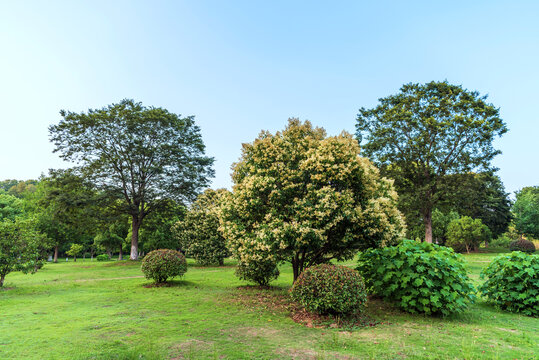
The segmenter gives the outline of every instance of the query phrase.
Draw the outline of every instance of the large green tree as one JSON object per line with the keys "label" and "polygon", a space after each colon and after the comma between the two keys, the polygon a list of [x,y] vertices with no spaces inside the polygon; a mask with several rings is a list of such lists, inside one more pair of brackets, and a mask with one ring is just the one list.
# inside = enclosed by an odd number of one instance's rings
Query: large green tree
{"label": "large green tree", "polygon": [[539,237],[539,186],[533,186],[529,187],[525,187],[519,191],[516,192],[516,200],[513,207],[513,211],[515,216],[515,226],[517,231],[521,234],[538,239]]}
{"label": "large green tree", "polygon": [[500,151],[493,148],[493,140],[508,130],[499,115],[499,110],[491,104],[486,102],[486,96],[446,82],[431,82],[426,84],[407,84],[402,86],[399,93],[379,99],[380,104],[371,109],[361,108],[357,118],[357,136],[365,152],[380,169],[383,175],[394,179],[401,200],[400,205],[406,214],[419,213],[425,227],[425,241],[432,242],[432,212],[443,195],[439,188],[447,175],[491,169],[491,161]]}
{"label": "large green tree", "polygon": [[117,104],[112,104],[100,109],[91,109],[86,112],[77,113],[61,110],[62,121],[49,127],[50,139],[63,159],[77,163],[82,174],[92,180],[99,189],[110,196],[123,199],[123,212],[131,217],[132,229],[131,250],[130,259],[135,260],[139,257],[138,244],[139,230],[146,216],[160,208],[168,198],[180,202],[193,200],[203,187],[207,186],[209,177],[213,175],[211,167],[213,159],[204,155],[205,149],[198,126],[195,125],[194,117],[181,117],[162,108],[146,107],[132,100],[124,100]]}
{"label": "large green tree", "polygon": [[285,131],[275,133],[263,132],[252,144],[243,144],[241,160],[233,166],[233,178],[234,184],[232,193],[223,197],[220,217],[224,234],[234,255],[238,258],[239,269],[252,274],[253,264],[261,264],[264,271],[272,270],[271,261],[277,263],[288,260],[293,266],[294,282],[305,267],[335,260],[352,259],[359,250],[395,243],[404,235],[404,221],[396,206],[397,196],[390,180],[381,177],[378,171],[367,158],[361,157],[359,145],[352,135],[344,132],[337,136],[328,137],[323,128],[315,128],[307,121],[303,123],[296,119],[290,119]]}

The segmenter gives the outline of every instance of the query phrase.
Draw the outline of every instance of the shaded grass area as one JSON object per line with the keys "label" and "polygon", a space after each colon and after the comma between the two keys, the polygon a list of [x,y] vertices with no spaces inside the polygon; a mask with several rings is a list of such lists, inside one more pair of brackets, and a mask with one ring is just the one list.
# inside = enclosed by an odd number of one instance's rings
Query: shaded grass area
{"label": "shaded grass area", "polygon": [[[80,262],[49,264],[35,275],[9,274],[6,280],[7,291],[0,291],[0,359],[289,359],[539,359],[539,319],[502,312],[480,300],[464,314],[447,318],[435,318],[403,313],[390,304],[371,299],[366,310],[367,315],[378,323],[375,327],[358,328],[351,331],[335,328],[311,328],[294,322],[287,306],[266,306],[264,302],[252,305],[238,300],[246,290],[233,273],[233,263],[229,261],[222,267],[190,267],[184,278],[166,287],[143,287],[150,283],[142,277],[139,262]],[[291,267],[283,265],[280,278],[268,289],[248,289],[266,297],[285,296],[292,281]],[[470,276],[479,284],[479,273],[497,254],[466,254]],[[354,261],[345,263],[354,267]]]}

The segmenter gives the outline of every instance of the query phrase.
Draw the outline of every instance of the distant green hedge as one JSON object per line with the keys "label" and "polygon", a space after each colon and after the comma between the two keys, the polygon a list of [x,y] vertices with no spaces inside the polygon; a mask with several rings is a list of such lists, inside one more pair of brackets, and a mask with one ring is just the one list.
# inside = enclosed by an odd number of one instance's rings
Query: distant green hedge
{"label": "distant green hedge", "polygon": [[102,255],[98,255],[96,258],[97,261],[108,261],[110,260],[109,256],[105,254],[100,254]]}

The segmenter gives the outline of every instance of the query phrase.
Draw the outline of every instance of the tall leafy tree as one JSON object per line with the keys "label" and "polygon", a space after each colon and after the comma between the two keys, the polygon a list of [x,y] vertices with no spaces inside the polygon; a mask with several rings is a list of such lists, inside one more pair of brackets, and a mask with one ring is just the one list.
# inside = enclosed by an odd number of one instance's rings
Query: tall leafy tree
{"label": "tall leafy tree", "polygon": [[393,178],[401,199],[400,203],[401,209],[408,214],[418,213],[421,217],[425,227],[425,241],[432,242],[432,211],[443,195],[440,189],[441,182],[447,175],[491,169],[491,161],[500,151],[493,148],[492,140],[508,131],[499,114],[499,110],[491,104],[486,102],[486,96],[482,96],[476,91],[470,91],[443,81],[424,84],[407,84],[402,86],[399,93],[379,99],[380,104],[372,109],[361,108],[357,117],[356,134],[363,147],[364,151],[380,169],[383,175]]}
{"label": "tall leafy tree", "polygon": [[131,217],[132,228],[131,251],[130,258],[135,261],[138,257],[138,244],[139,230],[146,216],[160,208],[168,198],[180,202],[193,200],[203,187],[207,186],[209,177],[213,175],[212,165],[213,159],[204,155],[205,148],[199,130],[192,116],[183,118],[162,108],[148,107],[132,100],[124,100],[117,104],[112,104],[100,109],[91,109],[87,112],[76,113],[64,110],[60,112],[62,119],[58,124],[49,127],[50,139],[63,159],[77,163],[82,174],[92,180],[99,189],[113,197],[123,198],[123,212]]}
{"label": "tall leafy tree", "polygon": [[521,234],[535,238],[539,238],[539,186],[534,186],[530,187],[525,187],[519,191],[516,192],[516,200],[513,207],[513,211],[515,216],[515,226],[517,231]]}
{"label": "tall leafy tree", "polygon": [[[341,260],[353,258],[359,250],[395,243],[404,235],[405,228],[402,216],[396,207],[397,195],[390,180],[383,178],[369,160],[359,155],[360,151],[359,145],[352,135],[344,132],[337,136],[327,137],[324,129],[314,127],[307,121],[303,123],[296,119],[290,119],[285,131],[274,133],[264,132],[252,143],[243,145],[242,156],[233,169],[233,191],[222,198],[220,219],[224,236],[227,240],[233,254],[238,260],[238,274],[243,278],[256,281],[263,285],[273,276],[271,264],[288,261],[292,264],[295,281],[304,268],[336,259]],[[262,270],[262,275],[254,271],[258,268]]]}

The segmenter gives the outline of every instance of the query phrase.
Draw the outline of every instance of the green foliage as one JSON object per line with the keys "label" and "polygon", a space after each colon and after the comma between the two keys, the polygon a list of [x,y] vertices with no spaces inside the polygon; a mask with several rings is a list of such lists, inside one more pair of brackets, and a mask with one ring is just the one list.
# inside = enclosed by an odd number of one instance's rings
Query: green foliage
{"label": "green foliage", "polygon": [[467,274],[461,255],[455,254],[452,249],[433,244],[404,240],[400,245],[378,249],[372,249],[360,253],[357,270],[364,276],[368,291],[376,295],[397,303],[403,310],[413,313],[440,314],[447,315],[464,311],[468,305],[475,300],[475,291]]}
{"label": "green foliage", "polygon": [[303,306],[309,311],[324,314],[347,314],[361,312],[366,304],[367,298],[364,281],[361,275],[355,270],[343,266],[337,265],[322,264],[305,269],[295,282],[291,290],[291,294],[292,298]]}
{"label": "green foliage", "polygon": [[163,249],[160,249],[149,252],[143,259],[141,269],[147,279],[151,279],[158,283],[165,283],[169,279],[183,276],[187,269],[187,263],[183,254],[175,250]]}
{"label": "green foliage", "polygon": [[13,220],[17,217],[23,215],[24,211],[23,205],[23,201],[14,196],[8,194],[0,193],[0,221],[5,220],[3,219]]}
{"label": "green foliage", "polygon": [[516,200],[513,207],[513,211],[515,215],[515,224],[516,230],[525,235],[535,238],[539,238],[539,186],[535,186],[531,187],[526,187],[517,192],[516,193]]}
{"label": "green foliage", "polygon": [[223,198],[221,209],[221,228],[233,254],[238,260],[240,267],[252,269],[248,263],[264,261],[264,266],[254,266],[258,269],[273,268],[268,262],[276,264],[286,261],[292,263],[295,280],[304,268],[334,259],[351,259],[359,250],[396,242],[404,233],[404,220],[396,207],[397,195],[390,180],[380,177],[376,168],[366,158],[359,156],[360,148],[357,142],[351,135],[344,132],[339,136],[327,137],[324,129],[314,127],[307,121],[303,123],[296,119],[290,119],[285,131],[275,133],[263,132],[252,144],[244,144],[240,160],[233,168],[234,191]]}
{"label": "green foliage", "polygon": [[108,255],[106,254],[101,254],[96,257],[96,260],[100,262],[105,261],[109,261],[110,259]]}
{"label": "green foliage", "polygon": [[452,221],[460,218],[460,215],[456,211],[451,211],[448,213],[444,213],[437,209],[435,209],[432,214],[433,238],[438,245],[442,245],[446,244],[447,238],[447,230],[449,225]]}
{"label": "green foliage", "polygon": [[528,254],[521,252],[512,252],[511,254],[501,255],[495,258],[481,274],[481,278],[488,278],[479,288],[480,292],[491,302],[503,309],[513,312],[518,312],[527,315],[539,317],[539,255],[532,254]]}
{"label": "green foliage", "polygon": [[449,223],[446,234],[447,238],[446,245],[451,247],[458,252],[469,252],[472,250],[477,250],[481,242],[487,242],[490,240],[491,236],[490,230],[484,225],[480,219],[473,219],[467,216],[466,216],[453,220]]}
{"label": "green foliage", "polygon": [[66,251],[66,254],[73,257],[74,259],[75,262],[77,257],[80,253],[81,253],[84,248],[85,247],[81,244],[72,244],[68,251]]}
{"label": "green foliage", "polygon": [[39,269],[42,265],[42,251],[41,247],[45,240],[45,236],[35,230],[35,222],[31,219],[22,219],[18,218],[13,221],[9,220],[0,221],[0,287],[2,287],[6,275],[13,271],[21,271],[25,273],[33,273]]}
{"label": "green foliage", "polygon": [[62,119],[58,124],[49,127],[50,139],[64,160],[75,162],[79,165],[78,170],[109,197],[122,200],[122,211],[131,217],[132,223],[131,259],[135,261],[138,257],[138,234],[143,221],[147,215],[158,210],[170,200],[180,203],[192,200],[209,182],[208,178],[214,174],[211,168],[214,159],[204,156],[205,147],[200,134],[200,129],[195,124],[193,116],[183,118],[162,108],[146,107],[132,100],[124,100],[117,104],[112,104],[101,109],[90,110],[86,113],[60,112]]}
{"label": "green foliage", "polygon": [[[236,276],[242,280],[253,282],[265,287],[273,280],[277,279],[280,273],[278,267],[274,261],[260,257],[256,257],[252,256],[248,261],[239,261],[235,271]],[[241,255],[246,256],[245,251]]]}
{"label": "green foliage", "polygon": [[402,86],[399,93],[380,99],[380,104],[372,109],[360,109],[356,123],[357,135],[367,156],[380,168],[381,174],[395,180],[395,186],[399,194],[399,207],[405,214],[411,228],[415,226],[418,219],[422,219],[425,225],[425,237],[427,241],[432,241],[430,230],[432,211],[443,197],[449,197],[440,190],[447,175],[470,172],[490,168],[490,162],[500,151],[494,149],[492,145],[494,139],[507,131],[496,107],[486,102],[486,96],[481,96],[477,91],[470,91],[449,83],[435,81],[424,84],[407,84]]}
{"label": "green foliage", "polygon": [[176,223],[173,228],[173,231],[181,249],[185,251],[186,256],[192,257],[201,265],[223,264],[224,259],[229,255],[225,239],[219,231],[219,215],[218,217],[219,196],[227,192],[226,188],[217,190],[208,189],[197,198],[187,213],[184,219]]}
{"label": "green foliage", "polygon": [[534,243],[528,240],[524,239],[519,239],[512,241],[509,245],[509,250],[514,251],[520,251],[528,253],[534,253],[536,250]]}

